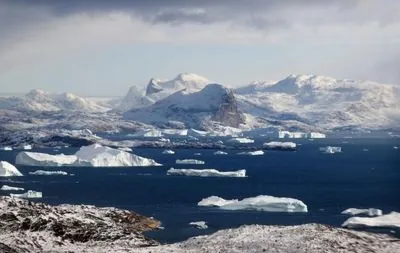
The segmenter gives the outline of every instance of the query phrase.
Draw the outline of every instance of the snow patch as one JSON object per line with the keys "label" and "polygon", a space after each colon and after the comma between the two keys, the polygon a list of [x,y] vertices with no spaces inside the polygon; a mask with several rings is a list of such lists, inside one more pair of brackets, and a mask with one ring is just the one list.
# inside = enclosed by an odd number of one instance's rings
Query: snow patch
{"label": "snow patch", "polygon": [[189,176],[210,177],[246,177],[246,170],[230,171],[219,171],[215,169],[177,169],[171,168],[167,171],[167,175],[178,175]]}

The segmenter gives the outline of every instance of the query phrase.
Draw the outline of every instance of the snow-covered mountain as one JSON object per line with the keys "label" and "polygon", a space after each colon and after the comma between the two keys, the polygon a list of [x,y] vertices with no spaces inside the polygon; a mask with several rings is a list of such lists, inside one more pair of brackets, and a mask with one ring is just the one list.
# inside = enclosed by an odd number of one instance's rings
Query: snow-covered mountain
{"label": "snow-covered mountain", "polygon": [[144,95],[143,92],[139,90],[136,86],[131,86],[127,94],[125,96],[121,101],[117,103],[116,107],[114,109],[117,111],[121,112],[125,112],[131,109],[135,108],[139,108],[150,105],[155,102],[147,96]]}
{"label": "snow-covered mountain", "polygon": [[400,120],[400,92],[398,86],[367,81],[339,80],[329,77],[310,75],[291,75],[286,78],[271,85],[266,85],[261,89],[237,89],[236,97],[238,101],[240,109],[254,118],[263,119],[285,121],[297,121],[303,124],[329,129],[347,126],[358,126],[368,128],[382,128],[399,124]]}
{"label": "snow-covered mountain", "polygon": [[71,93],[67,93],[55,94],[36,89],[31,91],[22,97],[12,97],[0,98],[0,109],[8,109],[20,111],[63,111],[61,110],[70,111],[77,111],[96,112],[100,112],[109,110],[110,109],[101,104],[82,97],[80,97]]}
{"label": "snow-covered mountain", "polygon": [[191,92],[191,90],[180,90],[150,106],[144,108],[131,110],[124,114],[124,118],[130,120],[138,121],[159,126],[189,127],[202,128],[210,122],[217,122],[223,125],[237,127],[244,122],[243,114],[238,110],[235,98],[232,91],[219,84],[210,84],[201,90],[196,92]]}

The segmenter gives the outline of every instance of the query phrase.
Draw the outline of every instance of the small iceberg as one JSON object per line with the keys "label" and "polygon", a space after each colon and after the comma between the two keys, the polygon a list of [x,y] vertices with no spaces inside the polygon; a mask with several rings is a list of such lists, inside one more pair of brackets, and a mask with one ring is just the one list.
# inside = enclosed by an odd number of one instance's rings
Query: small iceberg
{"label": "small iceberg", "polygon": [[67,166],[78,167],[82,166],[89,167],[121,167],[144,166],[159,166],[159,164],[152,159],[141,157],[124,151],[103,146],[99,144],[93,144],[93,145],[81,147],[74,155],[63,155],[65,154],[52,155],[44,153],[28,152],[24,151],[19,153],[16,158],[16,163],[18,164],[30,166]]}
{"label": "small iceberg", "polygon": [[396,212],[391,212],[391,213],[380,216],[374,217],[352,217],[346,220],[342,225],[342,227],[353,228],[373,227],[388,228],[400,228],[400,213]]}
{"label": "small iceberg", "polygon": [[172,150],[165,150],[161,153],[164,154],[174,154],[176,153]]}
{"label": "small iceberg", "polygon": [[195,153],[192,155],[199,156],[203,154],[200,153]]}
{"label": "small iceberg", "polygon": [[237,137],[239,138],[233,138],[229,140],[228,141],[228,142],[238,144],[247,144],[254,143],[254,140],[247,138],[241,138]]}
{"label": "small iceberg", "polygon": [[7,146],[5,147],[0,148],[0,150],[7,151],[12,151],[13,150],[12,147]]}
{"label": "small iceberg", "polygon": [[366,152],[370,151],[366,148],[365,148],[361,151]]}
{"label": "small iceberg", "polygon": [[207,229],[208,227],[205,221],[198,221],[194,222],[190,222],[189,225],[195,226],[198,229]]}
{"label": "small iceberg", "polygon": [[268,149],[277,150],[296,150],[296,143],[292,142],[278,142],[274,141],[272,142],[264,143],[263,146]]}
{"label": "small iceberg", "polygon": [[223,151],[218,151],[214,152],[214,155],[228,155],[228,153]]}
{"label": "small iceberg", "polygon": [[37,170],[33,172],[29,172],[30,175],[43,176],[47,176],[60,175],[67,176],[68,174],[67,172],[63,171],[49,171],[41,170]]}
{"label": "small iceberg", "polygon": [[5,161],[0,161],[0,177],[6,177],[19,176],[23,176],[23,175],[16,167],[9,163]]}
{"label": "small iceberg", "polygon": [[399,148],[396,146],[392,147],[397,150]]}
{"label": "small iceberg", "polygon": [[176,160],[176,164],[205,164],[205,162],[200,160],[192,159],[187,159],[179,160],[180,159]]}
{"label": "small iceberg", "polygon": [[32,149],[32,145],[24,145],[23,148],[25,150],[31,150]]}
{"label": "small iceberg", "polygon": [[256,197],[246,198],[242,200],[235,199],[231,200],[226,200],[222,198],[216,196],[212,196],[201,200],[198,204],[198,206],[215,206],[225,210],[253,210],[271,212],[308,212],[307,206],[301,201],[296,199],[290,198],[277,197],[265,195],[261,195]]}
{"label": "small iceberg", "polygon": [[341,214],[353,215],[357,215],[364,214],[370,216],[381,216],[382,214],[382,210],[373,208],[363,209],[354,208],[350,208],[341,212]]}
{"label": "small iceberg", "polygon": [[332,154],[340,152],[342,152],[342,151],[341,147],[328,146],[326,147],[320,147],[319,151],[320,149],[320,151],[328,154]]}
{"label": "small iceberg", "polygon": [[215,169],[177,169],[171,168],[167,171],[167,175],[177,175],[188,176],[209,177],[246,177],[246,170],[230,171],[219,171]]}
{"label": "small iceberg", "polygon": [[12,194],[11,192],[10,196],[12,197],[21,198],[42,198],[42,192],[32,191],[33,190],[29,190],[25,193],[19,194]]}
{"label": "small iceberg", "polygon": [[261,150],[256,150],[258,151],[241,152],[236,154],[239,155],[246,155],[255,156],[264,155],[264,152]]}
{"label": "small iceberg", "polygon": [[7,185],[3,185],[0,189],[2,191],[24,191],[24,188],[16,187],[9,186]]}

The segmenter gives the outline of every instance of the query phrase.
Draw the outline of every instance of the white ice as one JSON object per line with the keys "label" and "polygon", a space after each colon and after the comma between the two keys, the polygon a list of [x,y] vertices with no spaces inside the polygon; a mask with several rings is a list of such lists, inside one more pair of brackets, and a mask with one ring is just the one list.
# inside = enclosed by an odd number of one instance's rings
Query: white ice
{"label": "white ice", "polygon": [[29,190],[25,193],[19,194],[12,194],[11,192],[10,196],[12,197],[21,198],[42,198],[42,192],[32,191],[33,190]]}
{"label": "white ice", "polygon": [[362,209],[354,208],[350,208],[340,212],[343,214],[354,215],[365,214],[369,216],[381,216],[382,214],[382,210],[374,208]]}
{"label": "white ice", "polygon": [[12,151],[13,150],[12,147],[6,146],[7,147],[2,147],[0,150],[7,151]]}
{"label": "white ice", "polygon": [[201,229],[207,229],[208,227],[205,221],[196,221],[194,222],[190,222],[189,225],[196,226],[196,228]]}
{"label": "white ice", "polygon": [[254,151],[242,152],[236,154],[238,155],[249,155],[253,156],[264,155],[264,152],[261,150],[256,150],[258,151]]}
{"label": "white ice", "polygon": [[74,155],[66,155],[62,154],[56,155],[51,155],[43,153],[27,152],[24,151],[19,153],[16,158],[16,163],[18,164],[30,166],[66,166],[66,165],[75,167],[79,166],[96,167],[144,166],[156,166],[161,165],[150,159],[141,157],[124,151],[103,146],[99,144],[93,144],[93,145],[81,147]]}
{"label": "white ice", "polygon": [[128,152],[132,152],[133,151],[132,148],[126,147],[121,147],[117,149],[123,151]]}
{"label": "white ice", "polygon": [[215,169],[176,169],[172,168],[167,171],[167,175],[178,175],[189,176],[210,177],[246,177],[246,170],[230,171],[219,171]]}
{"label": "white ice", "polygon": [[352,217],[346,220],[342,225],[344,227],[350,228],[371,227],[375,227],[396,228],[400,228],[400,213],[396,212],[391,212],[391,213],[380,216],[374,217]]}
{"label": "white ice", "polygon": [[0,177],[4,177],[19,176],[23,176],[23,174],[13,165],[5,161],[0,161]]}
{"label": "white ice", "polygon": [[272,142],[264,143],[263,146],[270,149],[296,149],[296,143],[290,142],[278,142],[274,141]]}
{"label": "white ice", "polygon": [[174,154],[176,153],[172,150],[165,150],[161,153],[164,154]]}
{"label": "white ice", "polygon": [[5,185],[3,185],[0,189],[0,190],[5,191],[24,191],[24,188],[16,187]]}
{"label": "white ice", "polygon": [[29,172],[30,175],[43,176],[62,175],[67,177],[68,173],[64,171],[49,171],[41,170],[37,170],[33,172]]}
{"label": "white ice", "polygon": [[340,152],[342,152],[342,151],[341,147],[328,146],[326,147],[320,147],[320,151],[324,152],[325,153],[332,154]]}
{"label": "white ice", "polygon": [[232,200],[226,200],[222,198],[216,196],[212,196],[201,200],[198,204],[198,206],[216,206],[222,209],[227,210],[254,210],[272,212],[308,212],[307,206],[301,201],[296,199],[291,198],[277,197],[265,195],[261,195],[256,197],[247,198],[240,200],[236,199]]}
{"label": "white ice", "polygon": [[226,155],[229,153],[222,151],[218,151],[214,152],[214,155]]}
{"label": "white ice", "polygon": [[181,160],[177,159],[176,162],[176,164],[205,164],[205,162],[200,160],[192,159],[185,159]]}
{"label": "white ice", "polygon": [[254,140],[247,138],[233,138],[227,141],[231,143],[236,143],[245,144],[254,143]]}

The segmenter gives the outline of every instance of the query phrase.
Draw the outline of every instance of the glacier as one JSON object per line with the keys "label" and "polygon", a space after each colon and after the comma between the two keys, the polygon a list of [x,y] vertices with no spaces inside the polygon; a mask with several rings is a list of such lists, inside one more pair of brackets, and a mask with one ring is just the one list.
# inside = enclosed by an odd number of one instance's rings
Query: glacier
{"label": "glacier", "polygon": [[391,212],[391,213],[375,217],[352,217],[346,220],[342,225],[343,227],[352,228],[372,227],[393,228],[400,228],[400,213],[396,212]]}
{"label": "glacier", "polygon": [[23,174],[13,165],[5,161],[0,161],[0,177],[6,177],[19,176],[23,176]]}
{"label": "glacier", "polygon": [[253,210],[271,212],[308,212],[307,206],[301,201],[296,199],[291,198],[277,197],[266,195],[259,195],[259,196],[247,198],[240,200],[235,199],[233,200],[226,200],[220,197],[214,196],[209,197],[201,200],[198,204],[198,206],[215,206],[225,210]]}
{"label": "glacier", "polygon": [[354,208],[350,208],[341,212],[342,214],[353,215],[365,214],[369,216],[380,216],[382,215],[382,211],[383,210],[374,208],[362,209]]}
{"label": "glacier", "polygon": [[93,144],[93,145],[81,147],[74,155],[66,155],[62,154],[56,155],[51,155],[43,153],[27,152],[24,151],[19,153],[16,158],[16,163],[19,164],[29,166],[71,166],[76,167],[80,166],[95,167],[107,167],[152,166],[156,166],[161,165],[151,159],[145,158],[124,151],[103,146],[99,144]]}
{"label": "glacier", "polygon": [[189,176],[210,177],[246,177],[246,170],[228,171],[219,171],[215,169],[179,169],[171,168],[167,171],[167,175],[178,175]]}
{"label": "glacier", "polygon": [[205,162],[200,160],[192,159],[181,159],[183,160],[177,159],[176,162],[176,164],[205,164]]}

